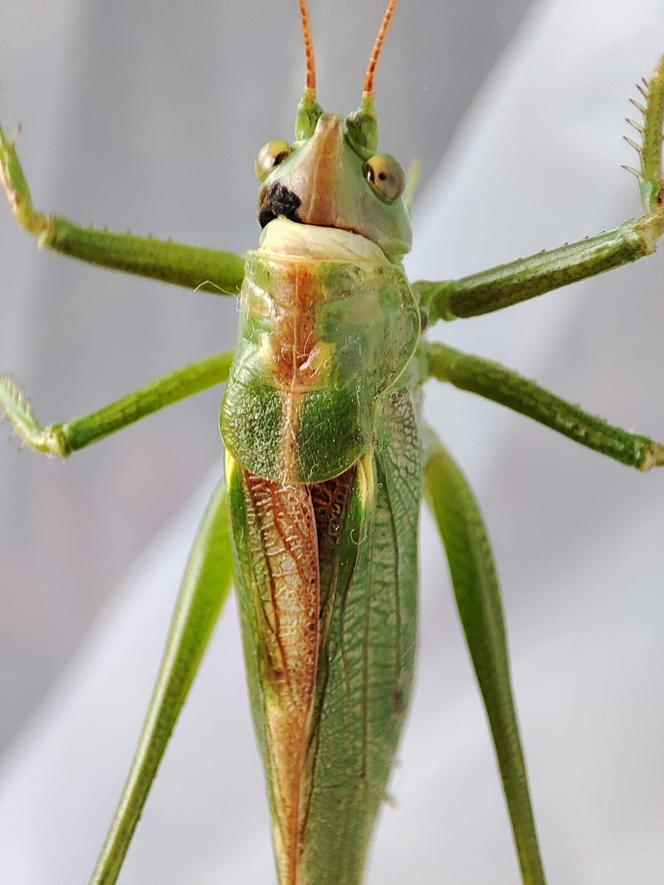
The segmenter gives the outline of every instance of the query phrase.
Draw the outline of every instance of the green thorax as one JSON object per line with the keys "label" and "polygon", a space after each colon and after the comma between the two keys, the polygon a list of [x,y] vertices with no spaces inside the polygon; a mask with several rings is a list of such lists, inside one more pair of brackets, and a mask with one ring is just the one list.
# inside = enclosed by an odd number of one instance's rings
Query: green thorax
{"label": "green thorax", "polygon": [[318,483],[344,472],[367,450],[372,434],[376,398],[397,381],[415,350],[421,330],[418,306],[400,265],[390,262],[375,244],[350,232],[293,223],[281,217],[267,226],[259,249],[247,254],[245,277],[240,298],[240,339],[221,414],[221,430],[227,449],[245,467],[256,475],[284,483]]}

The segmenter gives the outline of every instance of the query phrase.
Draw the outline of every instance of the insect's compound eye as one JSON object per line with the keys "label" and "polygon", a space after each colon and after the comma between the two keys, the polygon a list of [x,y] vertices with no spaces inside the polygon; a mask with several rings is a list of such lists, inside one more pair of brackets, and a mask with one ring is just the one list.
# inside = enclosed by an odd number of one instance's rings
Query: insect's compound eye
{"label": "insect's compound eye", "polygon": [[380,199],[388,204],[395,202],[403,193],[405,185],[405,174],[400,164],[393,156],[386,154],[376,154],[364,163],[364,174],[372,188]]}
{"label": "insect's compound eye", "polygon": [[292,149],[288,143],[282,140],[272,140],[264,145],[259,152],[255,164],[255,169],[257,177],[261,181],[265,180],[269,173],[287,157],[291,153]]}

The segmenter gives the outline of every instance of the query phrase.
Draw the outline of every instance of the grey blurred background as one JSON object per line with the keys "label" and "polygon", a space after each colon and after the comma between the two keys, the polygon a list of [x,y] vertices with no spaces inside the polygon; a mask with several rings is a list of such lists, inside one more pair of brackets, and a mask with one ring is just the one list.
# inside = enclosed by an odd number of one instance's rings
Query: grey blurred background
{"label": "grey blurred background", "polygon": [[[267,139],[290,136],[303,78],[303,57],[296,2],[128,2],[4,0],[0,4],[0,119],[10,130],[21,121],[20,152],[37,208],[88,223],[239,251],[256,245],[254,157]],[[74,650],[108,592],[147,539],[176,512],[220,452],[216,420],[220,391],[212,391],[171,409],[59,465],[0,441],[0,747],[24,720]],[[234,302],[97,270],[35,249],[35,244],[0,205],[0,371],[12,370],[43,422],[59,421],[86,413],[181,364],[235,343]],[[380,69],[378,96],[384,148],[407,162],[421,159],[423,191],[471,99],[521,20],[529,0],[474,0],[461,4],[429,1],[403,4]],[[330,110],[346,112],[358,103],[363,73],[384,6],[383,0],[314,0],[311,4],[317,51],[321,102]]]}
{"label": "grey blurred background", "polygon": [[[502,578],[518,702],[547,871],[561,885],[660,885],[664,868],[664,710],[661,703],[664,546],[664,473],[639,475],[493,405],[439,386],[428,387],[427,411],[473,479],[489,523]],[[170,520],[220,455],[216,426],[218,393],[173,408],[61,465],[2,446],[0,673],[5,736],[30,714],[0,762],[0,873],[17,885],[69,885],[85,880],[117,796],[149,690],[181,568],[205,492]],[[420,156],[426,172],[415,214],[415,249],[408,265],[414,277],[456,276],[610,227],[639,211],[635,183],[617,167],[634,159],[620,139],[633,81],[649,70],[664,46],[662,0],[541,0],[531,3],[428,3],[403,0],[377,81],[385,148],[405,161]],[[38,206],[84,220],[241,250],[255,242],[253,156],[267,138],[288,136],[302,78],[301,45],[293,4],[139,4],[30,4],[2,11],[0,117],[23,122],[22,152]],[[57,420],[91,409],[166,370],[234,341],[234,304],[97,271],[34,250],[34,244],[1,212],[0,362],[14,369],[44,420]],[[490,742],[431,521],[423,517],[421,660],[415,700],[391,791],[397,805],[384,810],[368,879],[381,885],[514,885],[517,873]],[[129,883],[262,885],[273,880],[262,779],[251,738],[235,619],[229,610],[220,625],[146,809],[123,876]],[[434,335],[461,348],[497,358],[617,423],[663,438],[664,256],[494,315],[435,329]],[[336,111],[353,107],[382,2],[312,4],[323,102]]]}

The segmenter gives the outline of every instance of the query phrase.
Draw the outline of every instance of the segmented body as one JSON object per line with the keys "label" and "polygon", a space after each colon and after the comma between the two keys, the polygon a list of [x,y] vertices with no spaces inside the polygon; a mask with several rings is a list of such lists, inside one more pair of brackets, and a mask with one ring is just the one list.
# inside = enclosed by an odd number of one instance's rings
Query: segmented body
{"label": "segmented body", "polygon": [[282,885],[318,885],[360,882],[370,838],[392,766],[411,689],[416,634],[417,528],[422,472],[415,375],[409,368],[419,334],[419,312],[404,275],[372,243],[351,233],[292,224],[282,218],[268,226],[261,249],[249,255],[242,295],[240,344],[222,413],[244,645],[256,729],[265,764],[273,816],[275,849]]}

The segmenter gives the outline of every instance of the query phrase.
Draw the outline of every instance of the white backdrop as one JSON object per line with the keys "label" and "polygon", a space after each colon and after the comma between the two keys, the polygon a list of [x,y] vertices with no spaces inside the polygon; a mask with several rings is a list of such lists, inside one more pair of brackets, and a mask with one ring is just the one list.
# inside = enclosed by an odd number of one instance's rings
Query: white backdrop
{"label": "white backdrop", "polygon": [[[664,547],[664,475],[641,476],[490,404],[441,388],[430,389],[426,409],[473,480],[491,529],[504,588],[519,710],[549,881],[566,885],[656,885],[664,874],[664,721],[661,704]],[[544,0],[532,10],[469,110],[441,167],[421,199],[416,216],[416,247],[408,264],[412,278],[455,276],[615,225],[638,211],[635,185],[617,166],[632,159],[619,138],[633,82],[652,65],[664,47],[664,15],[656,0],[608,5],[600,0]],[[70,885],[87,879],[126,770],[163,642],[179,576],[212,476],[188,506],[146,549],[113,594],[76,657],[6,755],[0,777],[0,862],[3,880],[22,885]],[[518,875],[486,725],[455,614],[438,540],[427,515],[422,534],[422,628],[417,692],[391,792],[396,805],[385,808],[372,856],[370,884],[514,885]],[[144,814],[121,882],[171,885],[253,884],[274,882],[262,779],[249,720],[235,613],[228,606]],[[662,259],[656,258],[499,314],[435,329],[436,338],[503,361],[612,420],[662,437],[664,380]]]}

